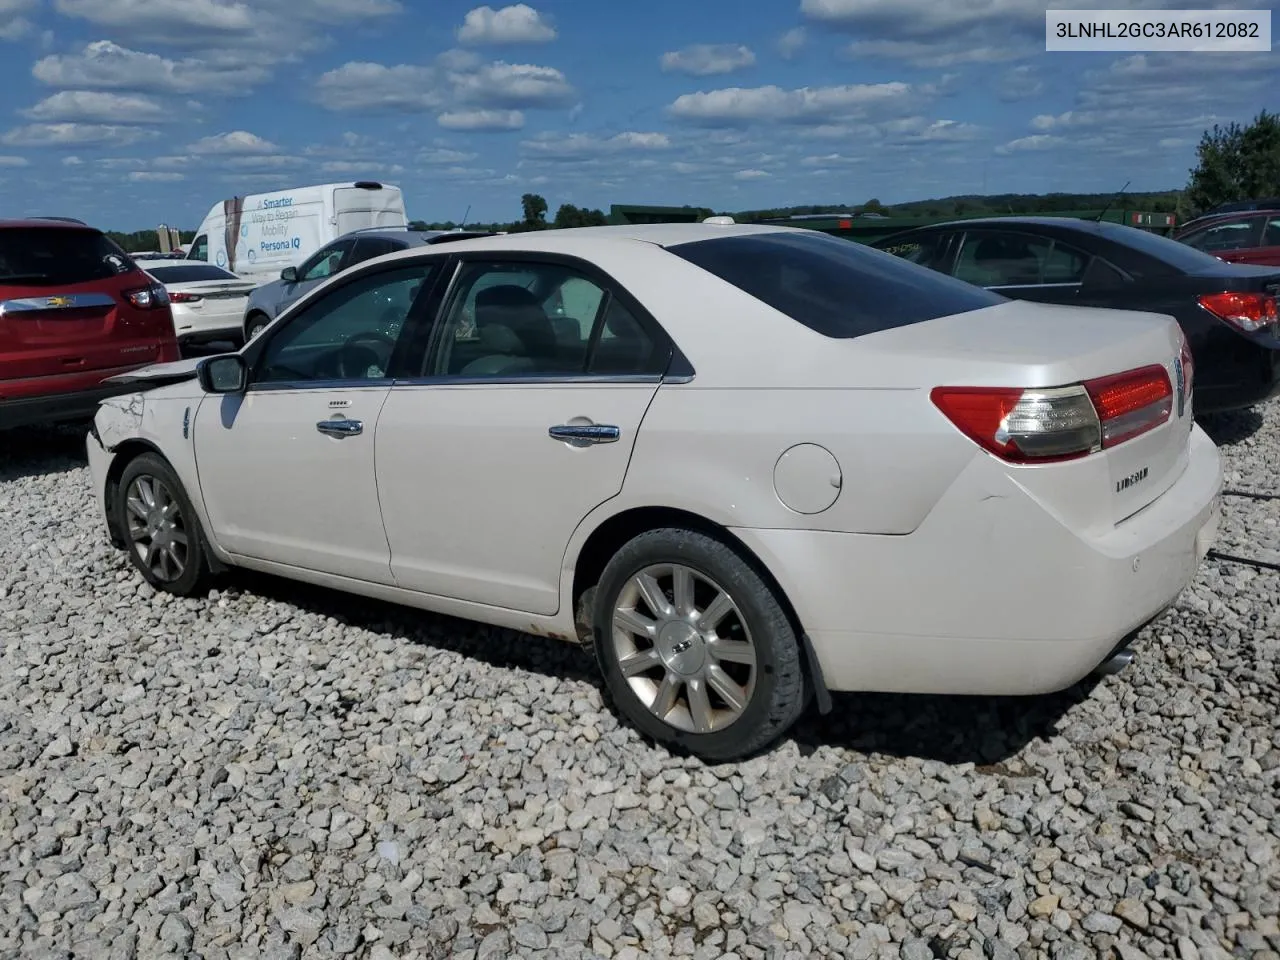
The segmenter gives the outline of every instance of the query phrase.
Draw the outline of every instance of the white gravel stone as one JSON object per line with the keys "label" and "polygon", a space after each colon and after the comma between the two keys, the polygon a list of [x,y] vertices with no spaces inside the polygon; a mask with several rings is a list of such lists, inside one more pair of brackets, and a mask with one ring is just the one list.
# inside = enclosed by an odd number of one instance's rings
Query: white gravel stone
{"label": "white gravel stone", "polygon": [[[20,432],[0,439],[0,957],[197,956],[227,960],[285,957],[693,957],[697,960],[828,957],[1071,960],[1114,954],[1124,960],[1249,956],[1280,960],[1280,681],[1280,575],[1211,559],[1178,603],[1137,638],[1138,662],[1122,675],[1055,696],[1013,701],[837,695],[833,714],[803,720],[785,743],[746,763],[709,766],[653,748],[605,707],[590,657],[564,644],[346,598],[286,582],[237,574],[200,601],[175,600],[150,591],[103,538],[77,435],[68,430]],[[1229,488],[1280,492],[1280,407],[1211,420],[1226,460]],[[1260,558],[1280,551],[1280,502],[1224,498],[1221,551]]]}

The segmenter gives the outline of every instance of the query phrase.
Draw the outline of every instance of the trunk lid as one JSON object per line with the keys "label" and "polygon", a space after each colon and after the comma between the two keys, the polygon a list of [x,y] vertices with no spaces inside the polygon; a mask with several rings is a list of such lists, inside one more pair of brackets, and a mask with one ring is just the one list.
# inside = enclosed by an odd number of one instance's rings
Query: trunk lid
{"label": "trunk lid", "polygon": [[58,226],[0,230],[0,379],[25,379],[146,364],[167,355],[164,349],[173,338],[172,316],[167,306],[142,310],[129,303],[126,293],[148,287],[153,282],[98,231]]}
{"label": "trunk lid", "polygon": [[[1186,466],[1193,419],[1191,398],[1184,388],[1181,330],[1171,316],[1015,301],[859,338],[855,348],[873,367],[893,357],[905,359],[926,399],[935,387],[1055,388],[1084,383],[1155,365],[1164,368],[1171,388],[1168,419],[1158,427],[1079,459],[1045,463],[1005,464],[1010,476],[1051,511],[1081,527],[1113,526],[1142,509],[1170,488]],[[903,364],[884,364],[901,371]]]}

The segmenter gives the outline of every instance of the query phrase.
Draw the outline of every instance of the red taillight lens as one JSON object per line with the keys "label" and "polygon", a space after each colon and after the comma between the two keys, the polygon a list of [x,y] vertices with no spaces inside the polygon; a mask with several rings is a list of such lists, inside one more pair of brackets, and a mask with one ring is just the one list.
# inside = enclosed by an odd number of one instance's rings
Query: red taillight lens
{"label": "red taillight lens", "polygon": [[1101,447],[1101,430],[1097,415],[1084,388],[1074,386],[1049,389],[936,387],[931,394],[933,402],[961,432],[1001,459],[1015,463],[1059,461],[1084,456]]}
{"label": "red taillight lens", "polygon": [[1102,426],[1102,447],[1109,447],[1123,442],[1157,427],[1169,419],[1173,405],[1173,389],[1168,373],[1162,365],[1151,366],[1089,381],[1085,385]]}
{"label": "red taillight lens", "polygon": [[167,306],[170,302],[169,294],[164,286],[159,284],[155,284],[147,287],[125,291],[123,295],[133,307],[140,309],[154,309]]}
{"label": "red taillight lens", "polygon": [[1173,387],[1165,367],[1154,365],[1111,376],[1057,388],[937,387],[931,393],[932,402],[964,434],[997,457],[1011,463],[1044,463],[1075,459],[1124,442],[1164,424],[1172,414]]}
{"label": "red taillight lens", "polygon": [[185,292],[174,292],[169,294],[170,303],[192,303],[202,301],[203,297],[199,295]]}
{"label": "red taillight lens", "polygon": [[1223,292],[1199,296],[1200,305],[1220,319],[1245,332],[1255,332],[1276,325],[1278,321],[1276,298],[1272,295],[1264,293]]}

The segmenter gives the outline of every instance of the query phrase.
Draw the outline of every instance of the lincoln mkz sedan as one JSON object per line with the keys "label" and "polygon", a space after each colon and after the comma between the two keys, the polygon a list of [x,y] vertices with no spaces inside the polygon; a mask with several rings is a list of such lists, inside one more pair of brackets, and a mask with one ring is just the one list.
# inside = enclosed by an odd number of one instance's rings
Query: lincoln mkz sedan
{"label": "lincoln mkz sedan", "polygon": [[1130,638],[1177,599],[1213,540],[1222,470],[1217,449],[1193,420],[1192,367],[1179,325],[1164,315],[1019,302],[864,246],[796,228],[703,223],[550,230],[415,248],[369,261],[324,282],[237,353],[152,367],[136,375],[138,393],[104,402],[87,442],[96,495],[110,539],[155,588],[186,597],[202,593],[210,576],[237,566],[593,647],[617,710],[649,737],[715,761],[744,756],[774,743],[811,702],[831,710],[830,690],[1032,695],[1061,689],[1131,657]]}

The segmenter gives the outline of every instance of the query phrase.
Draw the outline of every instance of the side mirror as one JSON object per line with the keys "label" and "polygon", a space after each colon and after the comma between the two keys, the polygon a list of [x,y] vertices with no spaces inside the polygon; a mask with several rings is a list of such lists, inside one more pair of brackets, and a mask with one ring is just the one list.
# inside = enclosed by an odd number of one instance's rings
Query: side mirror
{"label": "side mirror", "polygon": [[240,354],[227,354],[207,358],[201,361],[196,368],[198,382],[207,393],[218,394],[233,394],[242,392],[247,388],[248,374],[248,366]]}
{"label": "side mirror", "polygon": [[281,271],[280,278],[287,283],[296,283],[298,280],[298,272],[296,266],[288,266]]}

